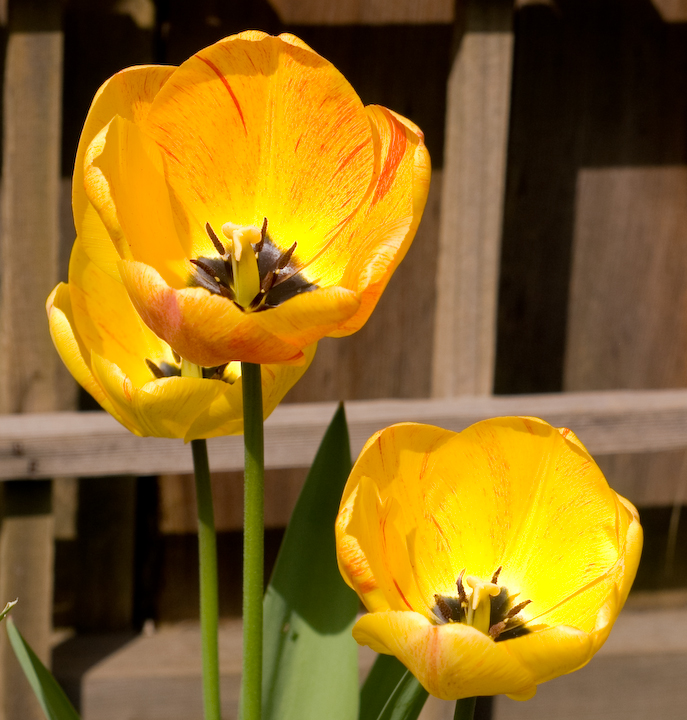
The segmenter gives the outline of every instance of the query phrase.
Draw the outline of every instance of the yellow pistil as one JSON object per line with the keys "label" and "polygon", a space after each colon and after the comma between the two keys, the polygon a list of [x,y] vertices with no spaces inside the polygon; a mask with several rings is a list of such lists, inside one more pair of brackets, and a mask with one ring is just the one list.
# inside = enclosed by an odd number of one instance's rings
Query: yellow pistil
{"label": "yellow pistil", "polygon": [[233,384],[241,375],[241,363],[237,361],[228,363],[224,371],[222,379],[226,382]]}
{"label": "yellow pistil", "polygon": [[256,253],[253,245],[259,243],[261,239],[261,230],[253,226],[241,226],[231,223],[225,223],[222,227],[222,232],[229,241],[233,275],[233,286],[236,303],[245,309],[249,308],[253,301],[260,292],[260,280]]}
{"label": "yellow pistil", "polygon": [[473,589],[470,597],[467,612],[467,624],[472,626],[485,634],[489,634],[491,607],[490,597],[495,597],[499,595],[500,589],[495,583],[483,581],[481,578],[474,576],[467,576],[464,580],[465,585]]}

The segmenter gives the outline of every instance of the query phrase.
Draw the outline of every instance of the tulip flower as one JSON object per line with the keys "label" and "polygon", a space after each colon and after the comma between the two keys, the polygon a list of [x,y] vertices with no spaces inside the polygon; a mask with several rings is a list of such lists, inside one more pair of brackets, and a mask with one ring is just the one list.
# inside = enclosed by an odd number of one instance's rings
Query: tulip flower
{"label": "tulip flower", "polygon": [[[381,106],[364,106],[340,72],[293,35],[275,37],[252,31],[229,37],[197,53],[178,68],[152,66],[128,69],[112,77],[97,93],[83,129],[74,172],[73,205],[77,232],[90,259],[124,285],[143,322],[185,359],[203,367],[231,362],[304,363],[304,348],[322,337],[350,335],[365,323],[416,232],[428,193],[430,166],[421,131],[412,122]],[[106,259],[105,245],[113,244],[119,254],[114,261]]]}
{"label": "tulip flower", "polygon": [[353,469],[345,489],[336,526],[339,567],[346,582],[356,591],[370,612],[360,618],[352,630],[356,640],[378,652],[395,655],[413,673],[428,692],[447,701],[501,693],[522,701],[534,696],[538,684],[584,666],[604,642],[625,601],[637,569],[643,535],[634,506],[611,490],[597,466],[571,430],[554,428],[540,419],[511,417],[482,421],[459,433],[417,424],[402,424],[382,430],[368,441]]}
{"label": "tulip flower", "polygon": [[[51,335],[62,360],[75,378],[105,410],[136,435],[181,438],[187,441],[229,434],[240,434],[243,430],[242,384],[240,362],[203,370],[204,377],[181,377],[181,359],[142,322],[130,301],[124,286],[90,261],[77,237],[70,260],[69,283],[58,285],[48,299],[47,306]],[[307,362],[301,366],[278,365],[262,365],[263,411],[266,418],[305,371],[314,354],[315,345],[305,349]]]}

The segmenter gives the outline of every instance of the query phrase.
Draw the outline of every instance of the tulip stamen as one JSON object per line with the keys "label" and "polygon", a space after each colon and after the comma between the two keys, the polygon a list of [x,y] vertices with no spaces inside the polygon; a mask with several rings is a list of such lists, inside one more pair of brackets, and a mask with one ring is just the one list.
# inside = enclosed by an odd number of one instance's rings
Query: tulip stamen
{"label": "tulip stamen", "polygon": [[146,358],[145,362],[147,366],[156,379],[160,379],[165,377],[165,373],[150,359]]}
{"label": "tulip stamen", "polygon": [[195,270],[188,284],[202,287],[233,302],[245,312],[263,311],[277,306],[297,294],[316,289],[316,285],[305,279],[300,273],[299,266],[294,257],[298,242],[293,243],[288,249],[283,251],[273,243],[267,233],[268,221],[265,217],[261,228],[242,226],[226,222],[221,229],[228,241],[227,247],[215,232],[208,221],[205,225],[205,230],[219,257],[202,257],[189,259]]}
{"label": "tulip stamen", "polygon": [[205,228],[208,235],[219,255],[223,257],[227,255],[227,250],[221,242],[208,221]]}
{"label": "tulip stamen", "polygon": [[517,615],[532,601],[526,600],[515,605],[513,603],[518,594],[510,595],[506,587],[497,585],[502,569],[500,565],[493,574],[490,582],[486,582],[475,576],[465,576],[465,567],[460,573],[456,581],[457,597],[445,596],[434,594],[435,605],[433,609],[434,614],[441,624],[452,623],[463,623],[474,627],[490,637],[496,642],[514,638],[531,631],[525,625],[526,621]]}

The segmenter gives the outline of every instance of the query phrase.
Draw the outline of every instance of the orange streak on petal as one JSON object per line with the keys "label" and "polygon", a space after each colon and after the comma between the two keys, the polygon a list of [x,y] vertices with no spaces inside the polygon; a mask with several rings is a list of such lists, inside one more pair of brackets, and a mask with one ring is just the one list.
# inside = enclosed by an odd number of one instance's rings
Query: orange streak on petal
{"label": "orange streak on petal", "polygon": [[384,107],[382,109],[391,128],[391,137],[388,151],[383,168],[380,174],[375,192],[371,202],[373,206],[386,195],[393,184],[398,168],[406,152],[407,138],[404,126],[390,113]]}
{"label": "orange streak on petal", "polygon": [[228,82],[222,73],[217,67],[216,65],[209,60],[197,54],[196,57],[207,65],[219,78],[229,93],[235,105],[241,119],[246,135],[247,135],[247,129],[243,113],[237,98]]}

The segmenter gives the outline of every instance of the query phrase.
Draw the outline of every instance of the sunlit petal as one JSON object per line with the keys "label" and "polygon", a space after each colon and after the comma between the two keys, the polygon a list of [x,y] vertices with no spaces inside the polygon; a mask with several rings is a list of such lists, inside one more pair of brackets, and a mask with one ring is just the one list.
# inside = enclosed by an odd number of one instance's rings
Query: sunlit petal
{"label": "sunlit petal", "polygon": [[[603,644],[625,600],[637,570],[643,537],[635,507],[612,491],[582,444],[569,430],[554,428],[537,418],[497,418],[476,424],[459,433],[411,423],[393,426],[376,434],[366,444],[348,479],[336,524],[337,552],[340,571],[371,612],[356,625],[355,638],[377,650],[398,656],[431,693],[446,699],[505,693],[519,700],[533,695],[535,685],[583,666]],[[473,595],[473,588],[484,588],[484,595]]]}
{"label": "sunlit petal", "polygon": [[245,362],[264,363],[281,362],[303,364],[304,356],[300,349],[279,339],[256,324],[252,316],[218,295],[211,294],[203,288],[195,287],[178,290],[169,287],[157,272],[145,264],[132,261],[122,261],[119,266],[122,279],[134,305],[144,322],[183,357],[201,366],[211,367],[233,360],[239,354]]}
{"label": "sunlit petal", "polygon": [[506,694],[525,700],[535,694],[536,689],[533,677],[523,664],[515,660],[505,651],[504,643],[495,643],[487,636],[471,627],[458,623],[440,626],[433,625],[421,614],[410,612],[379,612],[366,614],[354,626],[353,635],[359,643],[368,645],[379,652],[394,655],[415,674],[425,688],[433,695],[446,701],[481,695]]}

